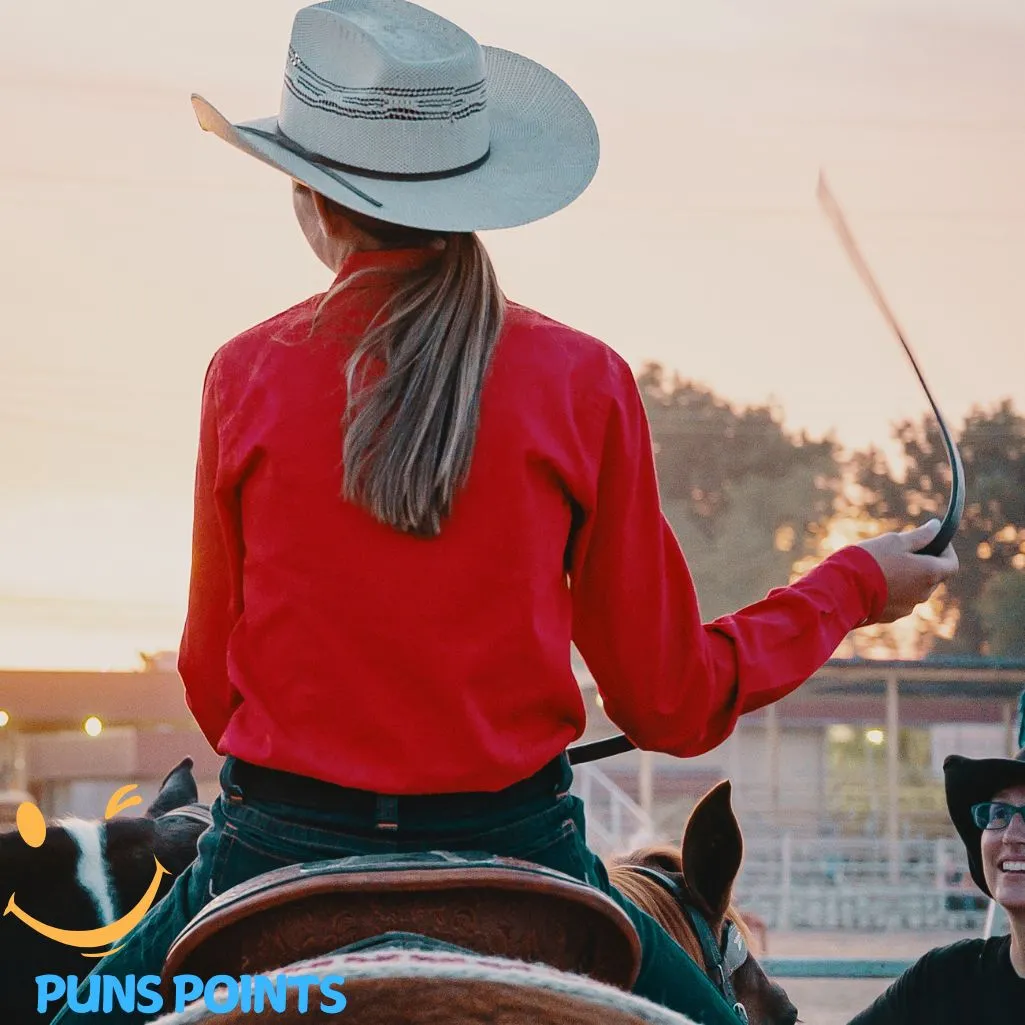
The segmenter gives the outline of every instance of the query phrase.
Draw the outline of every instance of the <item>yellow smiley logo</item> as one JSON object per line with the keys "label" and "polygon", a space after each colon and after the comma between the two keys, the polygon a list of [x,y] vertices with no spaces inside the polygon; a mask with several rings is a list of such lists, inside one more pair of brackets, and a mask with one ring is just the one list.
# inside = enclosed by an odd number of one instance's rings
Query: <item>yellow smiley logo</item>
{"label": "yellow smiley logo", "polygon": [[[105,926],[87,930],[69,930],[57,928],[34,918],[17,905],[16,896],[13,892],[3,913],[11,914],[38,933],[61,944],[82,949],[83,957],[102,957],[114,952],[118,947],[94,953],[86,952],[91,948],[104,947],[121,939],[141,921],[152,905],[158,892],[162,876],[169,873],[154,856],[155,874],[143,897],[127,914]],[[30,802],[23,802],[16,811],[17,830],[25,843],[34,848],[41,847],[46,837],[46,823],[40,809]],[[104,817],[108,820],[127,808],[142,803],[142,798],[137,795],[127,798],[129,791],[136,789],[136,785],[128,785],[117,790],[108,801]]]}

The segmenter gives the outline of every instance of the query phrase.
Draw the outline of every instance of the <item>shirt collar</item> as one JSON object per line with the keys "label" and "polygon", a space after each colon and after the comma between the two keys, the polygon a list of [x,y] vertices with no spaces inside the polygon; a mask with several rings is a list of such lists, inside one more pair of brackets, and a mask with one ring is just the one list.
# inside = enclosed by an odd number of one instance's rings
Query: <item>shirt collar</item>
{"label": "shirt collar", "polygon": [[[438,253],[430,246],[416,248],[371,250],[356,251],[345,258],[328,291],[320,295],[316,301],[319,306],[330,291],[354,274],[362,275],[324,305],[319,319],[325,324],[330,324],[335,331],[342,327],[346,332],[363,330],[366,324],[381,308],[394,284],[394,273],[421,266]],[[380,271],[384,273],[363,273]]]}
{"label": "shirt collar", "polygon": [[[332,285],[337,285],[350,275],[358,272],[374,270],[393,272],[419,267],[438,254],[438,250],[432,245],[414,248],[360,250],[349,254],[342,263]],[[369,276],[357,283],[358,286],[369,285],[374,279]]]}

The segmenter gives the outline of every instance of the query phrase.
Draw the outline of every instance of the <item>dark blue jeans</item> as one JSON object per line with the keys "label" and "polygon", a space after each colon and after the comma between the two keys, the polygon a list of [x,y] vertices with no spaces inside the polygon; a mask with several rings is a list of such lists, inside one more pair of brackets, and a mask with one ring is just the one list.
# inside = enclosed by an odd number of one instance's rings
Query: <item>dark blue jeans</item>
{"label": "dark blue jeans", "polygon": [[[418,810],[415,799],[397,816],[396,828],[382,829],[372,814],[343,812],[255,799],[237,781],[241,768],[229,757],[221,772],[222,793],[212,805],[213,825],[200,839],[197,858],[115,952],[105,957],[93,972],[116,976],[160,974],[164,958],[177,935],[211,898],[259,874],[291,864],[359,855],[439,850],[482,852],[534,862],[597,886],[625,910],[639,933],[643,961],[633,992],[686,1015],[702,1025],[738,1025],[734,1012],[682,948],[651,918],[611,886],[605,867],[586,845],[583,802],[569,793],[573,773],[565,756],[547,770],[552,784],[535,793],[506,800],[506,791],[486,797],[487,812],[482,814],[479,797],[470,816],[460,813],[458,794],[444,800],[448,813],[440,819],[436,797]],[[150,1021],[157,1015],[115,1010],[102,1016],[76,1013],[64,1006],[51,1025],[101,1020],[107,1025]],[[87,999],[88,979],[79,988],[81,1002]]]}

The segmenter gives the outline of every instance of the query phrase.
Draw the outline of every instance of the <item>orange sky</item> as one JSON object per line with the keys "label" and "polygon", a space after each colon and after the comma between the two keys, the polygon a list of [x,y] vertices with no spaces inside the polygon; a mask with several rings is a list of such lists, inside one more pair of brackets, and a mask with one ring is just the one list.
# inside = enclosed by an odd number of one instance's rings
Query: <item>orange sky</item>
{"label": "orange sky", "polygon": [[[739,401],[779,401],[791,426],[835,432],[851,445],[886,441],[890,421],[925,410],[914,377],[816,208],[813,185],[822,165],[943,406],[954,422],[972,405],[1010,396],[1025,410],[1025,347],[1022,343],[1025,258],[1025,6],[1017,0],[776,0],[652,0],[630,5],[592,0],[517,0],[516,4],[437,0],[431,5],[489,43],[524,52],[564,75],[592,107],[603,140],[602,164],[592,188],[572,208],[541,224],[486,236],[509,295],[605,339],[635,365],[653,357]],[[0,9],[0,97],[6,117],[0,159],[2,342],[0,346],[0,666],[133,666],[138,652],[177,644],[187,587],[192,470],[202,372],[216,347],[236,332],[325,286],[324,271],[305,248],[291,215],[287,179],[198,131],[187,97],[196,89],[238,120],[274,112],[294,4],[249,0],[181,0],[161,10],[126,0],[52,1]]]}

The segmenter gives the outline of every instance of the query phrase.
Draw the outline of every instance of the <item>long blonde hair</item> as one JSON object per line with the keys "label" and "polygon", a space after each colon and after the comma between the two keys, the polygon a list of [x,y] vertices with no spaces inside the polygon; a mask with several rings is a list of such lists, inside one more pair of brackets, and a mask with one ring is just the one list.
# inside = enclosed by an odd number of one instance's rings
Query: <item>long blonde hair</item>
{"label": "long blonde hair", "polygon": [[[479,421],[481,389],[504,321],[505,304],[492,263],[475,233],[431,233],[390,225],[343,210],[341,215],[389,247],[438,244],[437,254],[416,267],[397,271],[385,305],[374,317],[346,363],[347,405],[343,426],[344,497],[366,509],[374,518],[403,532],[422,537],[436,537],[470,468]],[[345,277],[325,295],[317,312],[362,276],[382,272],[372,268]],[[376,360],[384,365],[383,374],[369,381],[366,368]]]}

